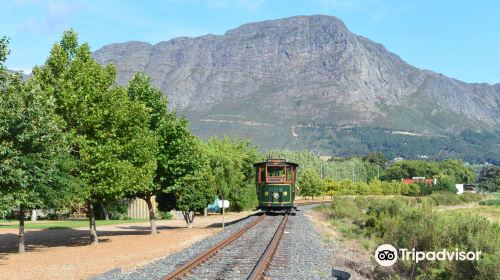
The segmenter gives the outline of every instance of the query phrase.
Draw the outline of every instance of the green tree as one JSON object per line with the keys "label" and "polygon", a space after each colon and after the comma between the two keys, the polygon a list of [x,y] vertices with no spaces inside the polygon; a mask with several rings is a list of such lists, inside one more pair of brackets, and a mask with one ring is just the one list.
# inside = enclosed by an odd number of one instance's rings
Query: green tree
{"label": "green tree", "polygon": [[18,209],[19,217],[19,234],[18,241],[19,253],[25,253],[24,217],[27,210],[44,207],[60,207],[59,202],[63,201],[68,193],[68,186],[64,184],[69,175],[64,173],[64,164],[69,154],[66,139],[61,129],[62,121],[60,117],[55,114],[55,107],[54,100],[43,95],[37,87],[31,83],[22,84],[20,74],[9,74],[4,71],[3,63],[8,52],[5,39],[1,39],[0,44],[0,94],[0,194],[3,198],[4,202]]}
{"label": "green tree", "polygon": [[370,153],[364,157],[363,156],[363,161],[369,162],[370,163],[376,166],[376,165],[380,166],[381,169],[385,168],[385,166],[388,160],[387,159],[381,152],[372,152]]}
{"label": "green tree", "polygon": [[460,160],[446,160],[438,163],[440,173],[448,176],[456,183],[471,183],[475,180],[476,176],[475,172],[470,168],[464,165],[464,163]]}
{"label": "green tree", "polygon": [[457,190],[455,184],[452,177],[451,176],[443,175],[438,175],[440,176],[436,176],[436,183],[432,188],[433,192],[436,191],[442,191],[446,192],[457,193]]}
{"label": "green tree", "polygon": [[[207,207],[214,198],[215,183],[213,178],[207,170],[209,169],[207,157],[204,151],[202,143],[191,133],[188,122],[185,118],[177,119],[174,114],[171,119],[165,122],[159,129],[160,148],[158,158],[158,167],[155,180],[164,194],[157,195],[157,201],[161,204],[167,205],[167,207],[161,207],[160,210],[165,211],[175,209],[182,211],[188,227],[191,227],[194,217],[194,212]],[[163,200],[171,201],[171,203],[167,203]]]}
{"label": "green tree", "polygon": [[339,193],[340,186],[339,183],[329,178],[325,178],[327,179],[324,179],[325,190],[325,194],[330,196],[333,198],[334,195],[338,195]]}
{"label": "green tree", "polygon": [[227,199],[232,203],[232,208],[238,210],[252,208],[256,206],[257,200],[255,190],[255,172],[253,166],[254,163],[262,158],[255,148],[250,146],[249,142],[245,140],[230,139],[228,136],[221,139],[215,138],[210,138],[206,145],[206,151],[209,159],[209,163],[212,173],[215,177],[215,181],[217,188],[217,195],[222,199]]}
{"label": "green tree", "polygon": [[345,179],[340,182],[340,186],[339,193],[342,195],[354,195],[356,194],[355,189],[356,188],[354,183],[352,180],[348,179]]}
{"label": "green tree", "polygon": [[203,211],[204,208],[213,201],[216,194],[215,183],[215,177],[210,173],[210,170],[207,165],[203,170],[198,170],[193,174],[189,174],[181,178],[177,182],[177,186],[176,190],[166,194],[159,194],[157,197],[158,205],[160,211],[169,211],[175,209],[181,211],[186,222],[187,227],[191,229],[195,216],[195,212]]}
{"label": "green tree", "polygon": [[125,89],[115,85],[115,68],[111,65],[103,67],[92,58],[88,44],[79,45],[77,35],[74,31],[70,30],[64,33],[61,41],[53,46],[49,57],[44,65],[33,70],[33,79],[47,95],[55,99],[56,111],[63,119],[65,123],[64,130],[70,135],[71,153],[78,163],[72,172],[83,180],[83,186],[79,192],[86,201],[88,207],[91,244],[98,243],[94,214],[93,203],[119,199],[134,189],[140,189],[151,183],[156,165],[154,160],[156,139],[147,126],[149,119],[148,113],[144,105],[130,100]]}
{"label": "green tree", "polygon": [[[128,96],[132,101],[141,103],[146,107],[149,117],[147,124],[143,124],[148,127],[150,132],[156,138],[155,148],[155,152],[153,160],[157,163],[157,168],[155,171],[155,177],[158,178],[163,174],[164,169],[172,160],[164,155],[166,150],[176,143],[183,145],[182,140],[171,136],[173,134],[183,138],[191,134],[186,130],[180,130],[181,133],[174,133],[180,131],[175,127],[185,125],[185,123],[179,123],[174,113],[168,112],[167,108],[168,104],[167,99],[160,90],[151,85],[149,77],[138,72],[129,83],[128,90]],[[142,185],[142,187],[133,189],[132,191],[127,193],[127,196],[144,199],[148,207],[151,234],[157,234],[155,211],[152,202],[152,197],[157,194],[163,189],[167,187],[161,183],[160,179],[156,180],[152,180],[149,184]],[[183,154],[178,155],[176,156],[183,156]]]}
{"label": "green tree", "polygon": [[487,165],[488,166],[483,166],[478,179],[478,184],[480,189],[490,192],[499,192],[500,190],[500,168],[499,166]]}
{"label": "green tree", "polygon": [[324,182],[316,171],[311,169],[305,169],[300,175],[298,179],[298,183],[300,190],[300,194],[303,196],[311,196],[314,200],[314,196],[319,196],[324,192],[325,186]]}

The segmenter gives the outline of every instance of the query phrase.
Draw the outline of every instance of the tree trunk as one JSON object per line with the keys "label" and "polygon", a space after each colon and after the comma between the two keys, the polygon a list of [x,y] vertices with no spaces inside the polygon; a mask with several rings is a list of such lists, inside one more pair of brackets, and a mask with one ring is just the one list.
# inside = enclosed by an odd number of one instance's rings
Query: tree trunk
{"label": "tree trunk", "polygon": [[147,204],[149,213],[150,227],[150,233],[153,235],[157,234],[157,229],[155,220],[156,219],[155,214],[155,213],[151,199],[151,196],[149,195],[144,198]]}
{"label": "tree trunk", "polygon": [[105,207],[104,203],[100,203],[100,205],[102,209],[104,216],[105,220],[109,220],[109,215],[107,209]]}
{"label": "tree trunk", "polygon": [[91,200],[89,200],[88,203],[88,213],[89,217],[90,237],[90,241],[92,245],[97,245],[98,243],[98,238],[96,228],[95,215],[93,205]]}
{"label": "tree trunk", "polygon": [[25,253],[25,234],[24,230],[25,226],[24,222],[25,216],[24,218],[25,213],[23,208],[21,206],[19,213],[19,227],[18,246],[18,253],[22,254]]}

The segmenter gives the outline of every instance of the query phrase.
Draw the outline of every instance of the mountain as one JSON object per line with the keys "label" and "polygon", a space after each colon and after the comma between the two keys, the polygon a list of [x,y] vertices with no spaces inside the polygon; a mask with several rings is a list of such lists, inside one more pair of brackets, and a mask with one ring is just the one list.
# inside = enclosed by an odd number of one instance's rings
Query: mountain
{"label": "mountain", "polygon": [[[466,83],[426,70],[422,70],[410,65],[381,45],[349,31],[342,21],[332,16],[317,15],[295,17],[245,24],[222,35],[207,35],[195,38],[181,37],[153,45],[141,42],[130,42],[108,45],[94,52],[94,57],[102,64],[116,64],[119,84],[126,84],[137,71],[150,75],[155,84],[169,97],[170,106],[189,116],[194,132],[203,137],[226,134],[248,137],[265,149],[276,148],[307,148],[330,153],[346,155],[384,148],[375,146],[376,142],[366,138],[395,139],[394,154],[415,157],[421,155],[439,158],[458,155],[466,159],[462,151],[457,151],[454,142],[459,141],[476,153],[472,141],[486,141],[493,144],[492,148],[500,154],[498,129],[500,122],[500,85]],[[439,142],[438,149],[405,151],[403,146],[415,140],[419,143]],[[475,135],[468,143],[465,135]],[[492,160],[486,157],[477,160]]]}

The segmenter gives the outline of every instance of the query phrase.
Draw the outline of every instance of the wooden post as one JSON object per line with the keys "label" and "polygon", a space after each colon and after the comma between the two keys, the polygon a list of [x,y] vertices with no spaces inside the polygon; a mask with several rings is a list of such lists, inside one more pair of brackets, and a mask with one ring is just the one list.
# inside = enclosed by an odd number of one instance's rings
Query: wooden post
{"label": "wooden post", "polygon": [[224,201],[223,199],[221,204],[222,206],[222,226],[223,230],[225,228],[224,217],[224,211],[225,213],[224,206]]}

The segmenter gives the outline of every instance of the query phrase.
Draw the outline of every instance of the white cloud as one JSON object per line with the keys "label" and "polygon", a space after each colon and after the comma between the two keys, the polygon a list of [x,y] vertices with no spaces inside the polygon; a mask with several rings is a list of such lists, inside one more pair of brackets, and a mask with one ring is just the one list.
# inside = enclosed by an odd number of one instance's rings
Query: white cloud
{"label": "white cloud", "polygon": [[205,5],[214,8],[224,10],[235,7],[240,8],[249,12],[255,12],[264,4],[265,0],[170,0],[173,2],[181,4],[186,4]]}
{"label": "white cloud", "polygon": [[320,3],[331,8],[335,9],[339,9],[346,12],[358,11],[362,9],[366,4],[361,3],[361,1],[357,0],[320,0]]}
{"label": "white cloud", "polygon": [[86,6],[75,1],[75,2],[56,0],[45,2],[30,0],[17,0],[19,5],[37,5],[42,12],[40,16],[27,18],[20,26],[20,31],[25,32],[45,32],[49,33],[54,32],[58,32],[67,27],[71,17],[75,12],[85,10]]}

